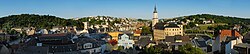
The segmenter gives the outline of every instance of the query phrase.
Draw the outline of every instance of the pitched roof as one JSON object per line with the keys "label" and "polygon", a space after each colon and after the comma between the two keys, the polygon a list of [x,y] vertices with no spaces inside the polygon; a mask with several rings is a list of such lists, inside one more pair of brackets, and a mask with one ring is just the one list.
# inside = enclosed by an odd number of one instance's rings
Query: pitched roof
{"label": "pitched roof", "polygon": [[139,31],[138,29],[133,32],[136,34],[141,34],[142,33],[140,29]]}
{"label": "pitched roof", "polygon": [[244,37],[244,39],[250,39],[250,32],[248,32]]}
{"label": "pitched roof", "polygon": [[189,42],[190,41],[189,36],[166,36],[165,41],[168,42],[175,42],[177,40],[182,40],[182,42]]}
{"label": "pitched roof", "polygon": [[164,24],[166,23],[164,23],[158,22],[160,23],[157,23],[154,25],[154,29],[158,29],[163,30],[164,28]]}
{"label": "pitched roof", "polygon": [[157,13],[156,6],[155,4],[154,11],[153,13]]}
{"label": "pitched roof", "polygon": [[66,36],[66,33],[61,33],[59,34],[42,34],[41,36],[45,37],[45,36],[49,37],[50,36]]}
{"label": "pitched roof", "polygon": [[[23,49],[19,51],[18,54],[48,54],[49,48],[48,47],[44,47],[34,46],[28,46],[30,47],[20,48]],[[35,49],[35,50],[34,51],[34,49]]]}
{"label": "pitched roof", "polygon": [[165,28],[179,28],[179,26],[165,26]]}
{"label": "pitched roof", "polygon": [[207,41],[197,41],[199,47],[207,47],[206,42]]}
{"label": "pitched roof", "polygon": [[145,46],[149,44],[150,42],[150,38],[146,37],[147,38],[140,38],[142,39],[138,40],[138,44],[141,46]]}
{"label": "pitched roof", "polygon": [[208,39],[212,39],[208,36],[201,36],[205,41],[210,40]]}
{"label": "pitched roof", "polygon": [[[237,31],[233,30],[221,30],[221,32],[220,36],[230,36],[230,37],[234,35],[232,33],[235,33],[235,37],[240,37],[241,36]],[[233,32],[233,31],[234,31],[235,32]]]}
{"label": "pitched roof", "polygon": [[175,37],[173,36],[166,36],[166,37],[165,41],[168,42],[175,42]]}
{"label": "pitched roof", "polygon": [[240,33],[235,30],[221,30],[220,33],[220,41],[225,40],[226,37],[236,37],[237,38],[242,36]]}
{"label": "pitched roof", "polygon": [[250,48],[250,44],[245,43],[242,43],[234,45],[235,46],[245,48]]}
{"label": "pitched roof", "polygon": [[125,54],[127,53],[116,50],[114,50],[108,53],[109,54]]}
{"label": "pitched roof", "polygon": [[180,28],[177,24],[171,23],[170,23],[166,26],[164,27],[166,28]]}

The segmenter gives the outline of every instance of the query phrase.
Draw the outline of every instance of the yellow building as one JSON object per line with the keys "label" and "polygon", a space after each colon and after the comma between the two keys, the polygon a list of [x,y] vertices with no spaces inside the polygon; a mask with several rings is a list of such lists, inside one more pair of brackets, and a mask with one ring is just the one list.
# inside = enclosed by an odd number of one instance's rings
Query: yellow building
{"label": "yellow building", "polygon": [[165,39],[164,30],[162,29],[154,29],[153,32],[154,32],[153,37],[154,35],[154,40],[161,40]]}
{"label": "yellow building", "polygon": [[154,28],[153,30],[154,40],[156,40],[156,41],[165,39],[166,36],[183,36],[183,26],[181,25],[171,24],[173,25],[167,25],[164,23],[157,23]]}
{"label": "yellow building", "polygon": [[124,34],[121,32],[108,32],[108,34],[113,38],[111,39],[118,40],[118,35],[120,34]]}
{"label": "yellow building", "polygon": [[175,35],[183,36],[183,26],[181,25],[177,25],[179,26],[166,26],[164,30],[165,35],[168,36],[177,36]]}

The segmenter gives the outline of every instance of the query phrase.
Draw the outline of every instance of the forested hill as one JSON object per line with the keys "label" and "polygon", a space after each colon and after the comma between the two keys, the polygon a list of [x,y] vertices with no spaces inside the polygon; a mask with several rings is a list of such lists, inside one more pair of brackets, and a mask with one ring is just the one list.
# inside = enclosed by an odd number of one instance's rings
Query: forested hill
{"label": "forested hill", "polygon": [[[77,26],[81,27],[83,26],[82,22],[87,21],[88,21],[89,17],[82,18],[78,20],[66,19],[54,16],[46,15],[27,14],[21,14],[19,15],[12,15],[4,17],[1,17],[0,20],[0,28],[4,28],[9,27],[7,28],[16,27],[28,27],[45,28],[52,28],[54,26]],[[196,15],[184,16],[184,18],[182,17],[177,18],[180,19],[182,21],[184,20],[182,19],[187,19],[191,20],[195,19],[195,22],[198,23],[202,23],[203,20],[214,20],[216,24],[217,23],[224,23],[235,24],[233,23],[245,24],[249,25],[250,23],[250,19],[244,18],[233,17],[225,16],[216,15],[206,14],[198,14]],[[93,19],[91,19],[90,24],[100,24],[104,22],[103,20],[98,20],[100,21]],[[107,22],[110,23],[112,26],[112,23],[116,23],[122,21],[118,19],[112,22]],[[102,17],[106,18],[110,18],[111,19],[116,17],[111,17],[99,16],[99,18],[103,18]]]}
{"label": "forested hill", "polygon": [[43,28],[47,28],[53,26],[64,26],[66,25],[68,21],[65,19],[53,16],[47,15],[43,15],[27,14],[22,14],[20,15],[12,15],[0,18],[0,23],[1,27],[32,27],[30,26],[34,27]]}
{"label": "forested hill", "polygon": [[204,20],[205,17],[205,20],[214,20],[215,23],[230,23],[234,24],[235,23],[239,23],[250,24],[250,19],[246,18],[233,17],[227,16],[216,15],[206,14],[197,14],[197,15],[183,16],[187,19],[196,19],[196,21],[198,21],[202,19]]}
{"label": "forested hill", "polygon": [[[99,16],[89,17],[85,17],[77,19],[66,19],[54,16],[48,15],[44,15],[28,14],[22,14],[18,15],[12,15],[4,17],[0,17],[0,29],[3,28],[9,28],[18,27],[20,28],[25,27],[29,27],[44,28],[49,29],[53,27],[54,26],[73,26],[82,27],[84,26],[82,22],[89,22],[89,25],[98,25],[108,23],[111,25],[114,25],[114,23],[120,23],[125,20],[125,21],[129,22],[133,21],[133,20],[125,18],[121,18],[106,16]],[[108,21],[107,22],[104,20],[99,18],[105,18],[106,20],[111,19]],[[112,23],[110,20],[113,20]]]}

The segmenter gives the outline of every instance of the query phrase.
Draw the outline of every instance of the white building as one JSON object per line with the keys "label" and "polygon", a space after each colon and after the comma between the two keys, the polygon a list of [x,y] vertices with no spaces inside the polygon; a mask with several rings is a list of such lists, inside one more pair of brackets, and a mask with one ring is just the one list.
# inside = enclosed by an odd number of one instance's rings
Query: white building
{"label": "white building", "polygon": [[242,43],[243,36],[238,32],[234,30],[220,30],[220,35],[216,37],[217,38],[213,41],[212,45],[213,43],[212,48],[212,52],[216,52],[216,51],[227,54],[231,54],[232,52],[233,47],[234,45]]}
{"label": "white building", "polygon": [[131,47],[133,48],[134,41],[130,39],[132,37],[127,35],[128,34],[124,34],[120,36],[119,35],[118,42],[118,46],[122,46],[126,49],[127,47],[127,49]]}

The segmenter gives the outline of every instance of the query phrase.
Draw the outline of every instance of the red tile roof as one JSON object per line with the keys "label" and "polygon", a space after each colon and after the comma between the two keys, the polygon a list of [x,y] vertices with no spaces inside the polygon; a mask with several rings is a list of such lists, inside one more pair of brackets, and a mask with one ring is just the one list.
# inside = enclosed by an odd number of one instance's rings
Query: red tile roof
{"label": "red tile roof", "polygon": [[[237,38],[242,36],[238,31],[234,30],[221,30],[220,33],[220,39],[222,42],[223,38],[229,37],[233,37],[231,36],[237,37]],[[235,34],[233,36],[232,32],[233,33]],[[233,31],[234,31],[235,32],[233,32]]]}
{"label": "red tile roof", "polygon": [[141,34],[141,30],[135,30],[135,32],[134,30],[135,34]]}
{"label": "red tile roof", "polygon": [[234,34],[235,32],[235,37],[240,37],[242,35],[240,33],[236,31],[234,30],[221,30],[220,35],[221,36],[227,36],[232,37],[233,36],[232,31],[235,31]]}

